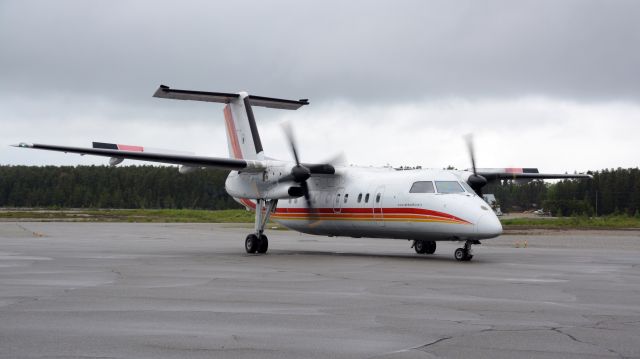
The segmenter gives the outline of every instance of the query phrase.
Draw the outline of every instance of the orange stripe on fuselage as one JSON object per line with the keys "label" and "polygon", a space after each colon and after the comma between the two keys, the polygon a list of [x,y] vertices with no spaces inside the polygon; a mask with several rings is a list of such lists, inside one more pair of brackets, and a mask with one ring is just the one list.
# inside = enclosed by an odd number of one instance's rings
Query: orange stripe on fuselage
{"label": "orange stripe on fuselage", "polygon": [[[340,212],[336,213],[333,208],[315,208],[313,212],[316,219],[329,220],[377,221],[399,221],[422,222],[434,222],[462,224],[473,224],[465,220],[447,213],[436,211],[417,208],[403,208],[376,208],[375,214],[372,208],[342,208]],[[272,218],[277,219],[288,220],[309,219],[310,211],[306,208],[279,208],[272,214]]]}
{"label": "orange stripe on fuselage", "polygon": [[230,140],[233,154],[234,158],[239,159],[243,159],[242,154],[236,131],[235,125],[229,103],[224,108],[224,112],[225,122],[229,140]]}

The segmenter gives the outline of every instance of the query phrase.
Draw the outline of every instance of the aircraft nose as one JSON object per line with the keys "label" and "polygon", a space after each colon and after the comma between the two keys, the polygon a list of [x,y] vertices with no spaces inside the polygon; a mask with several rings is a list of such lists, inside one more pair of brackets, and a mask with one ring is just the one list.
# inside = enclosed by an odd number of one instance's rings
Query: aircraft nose
{"label": "aircraft nose", "polygon": [[483,238],[491,238],[496,237],[502,234],[502,226],[499,220],[496,215],[490,214],[485,214],[477,221],[476,226],[476,233]]}

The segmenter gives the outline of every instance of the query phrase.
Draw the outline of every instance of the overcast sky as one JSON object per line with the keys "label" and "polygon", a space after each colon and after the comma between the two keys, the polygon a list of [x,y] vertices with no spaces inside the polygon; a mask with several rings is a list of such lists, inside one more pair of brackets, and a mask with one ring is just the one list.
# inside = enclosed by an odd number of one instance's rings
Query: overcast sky
{"label": "overcast sky", "polygon": [[265,152],[272,157],[290,158],[279,123],[288,119],[294,126],[304,161],[321,161],[344,150],[349,163],[364,165],[406,165],[470,167],[462,136],[474,132],[479,167],[537,167],[545,173],[639,166],[640,102],[640,1],[307,1],[0,1],[0,164],[104,164],[107,159],[7,147],[11,143],[26,142],[87,146],[94,140],[192,151],[202,155],[227,156],[221,104],[156,99],[151,96],[161,82],[174,88],[226,92],[245,90],[256,95],[295,99],[309,98],[311,104],[297,111],[255,110]]}

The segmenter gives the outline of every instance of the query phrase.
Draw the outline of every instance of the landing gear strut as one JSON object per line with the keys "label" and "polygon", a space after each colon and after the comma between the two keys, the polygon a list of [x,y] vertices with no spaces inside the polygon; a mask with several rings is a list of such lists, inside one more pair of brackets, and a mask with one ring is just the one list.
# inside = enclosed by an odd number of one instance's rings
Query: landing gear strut
{"label": "landing gear strut", "polygon": [[436,242],[434,241],[418,240],[414,240],[412,246],[416,252],[416,253],[421,254],[431,254],[435,253],[436,249]]}
{"label": "landing gear strut", "polygon": [[467,240],[465,243],[463,248],[457,248],[454,253],[454,256],[456,260],[461,261],[470,261],[473,257],[471,246],[473,244],[480,244],[480,242],[476,240]]}
{"label": "landing gear strut", "polygon": [[256,205],[255,226],[254,224],[255,232],[256,233],[247,235],[245,242],[245,251],[250,254],[257,253],[263,254],[267,252],[268,248],[268,240],[267,236],[263,234],[265,226],[271,214],[276,207],[277,203],[277,200],[268,200],[258,199]]}

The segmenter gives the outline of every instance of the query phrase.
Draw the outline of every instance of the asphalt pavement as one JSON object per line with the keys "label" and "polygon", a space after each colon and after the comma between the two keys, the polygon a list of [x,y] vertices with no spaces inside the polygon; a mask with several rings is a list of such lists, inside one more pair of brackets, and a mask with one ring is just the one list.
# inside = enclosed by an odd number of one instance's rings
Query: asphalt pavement
{"label": "asphalt pavement", "polygon": [[249,255],[244,252],[244,238],[251,229],[232,224],[16,223],[0,222],[0,358],[477,358],[601,358],[640,357],[640,231],[539,232],[535,234],[506,235],[476,247],[472,262],[455,262],[453,252],[460,244],[439,242],[435,255],[415,255],[408,241],[317,237],[279,230],[269,231],[270,249],[267,255]]}

